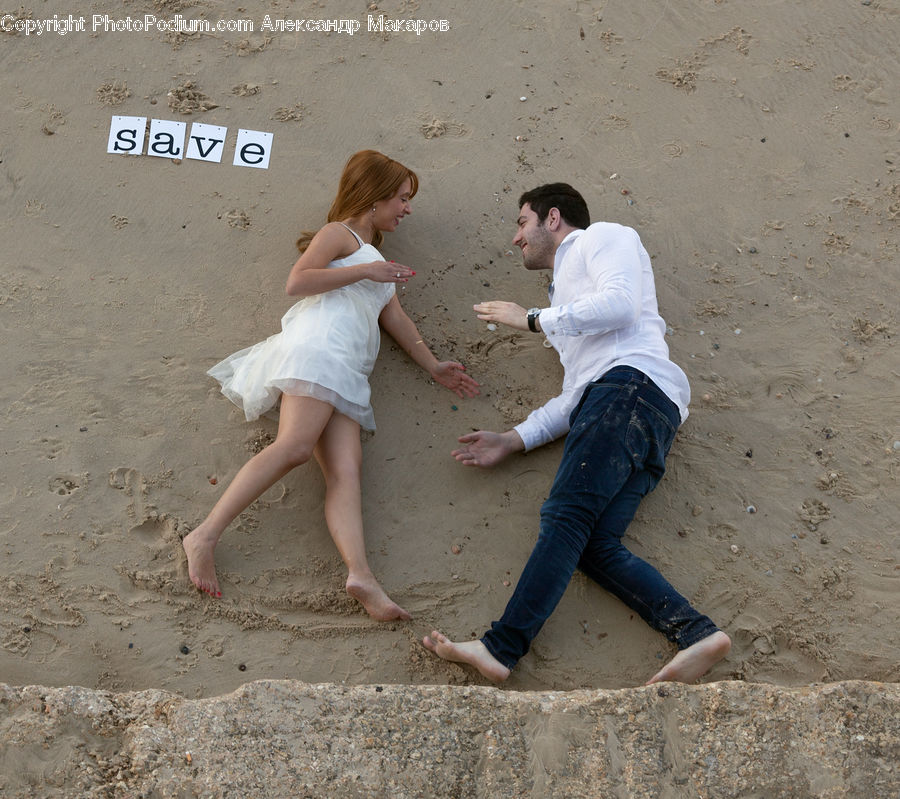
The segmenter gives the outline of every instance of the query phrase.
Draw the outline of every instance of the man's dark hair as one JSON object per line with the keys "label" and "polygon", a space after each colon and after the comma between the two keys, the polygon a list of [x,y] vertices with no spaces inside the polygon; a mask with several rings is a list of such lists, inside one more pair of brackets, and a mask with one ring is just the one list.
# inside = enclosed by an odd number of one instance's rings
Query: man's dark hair
{"label": "man's dark hair", "polygon": [[539,186],[522,194],[519,200],[519,209],[527,202],[537,216],[540,223],[544,222],[551,208],[557,208],[564,221],[574,227],[584,229],[590,225],[590,217],[587,205],[581,194],[567,183],[552,183]]}

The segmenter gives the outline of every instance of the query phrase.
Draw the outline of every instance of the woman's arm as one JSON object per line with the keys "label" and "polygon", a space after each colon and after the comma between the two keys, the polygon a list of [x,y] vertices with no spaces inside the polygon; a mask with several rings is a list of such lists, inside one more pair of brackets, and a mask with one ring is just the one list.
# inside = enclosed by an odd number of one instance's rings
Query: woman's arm
{"label": "woman's arm", "polygon": [[332,261],[349,255],[356,251],[358,244],[346,228],[338,223],[329,223],[315,235],[306,250],[295,263],[287,279],[286,288],[287,295],[304,297],[319,294],[354,283],[363,279],[370,279],[379,282],[405,283],[414,272],[409,267],[391,262],[373,261],[336,269],[327,268]]}
{"label": "woman's arm", "polygon": [[471,397],[478,394],[478,383],[465,373],[465,368],[461,363],[450,361],[438,361],[420,334],[416,326],[402,308],[395,295],[382,310],[379,321],[383,329],[390,334],[402,349],[437,382],[462,397]]}

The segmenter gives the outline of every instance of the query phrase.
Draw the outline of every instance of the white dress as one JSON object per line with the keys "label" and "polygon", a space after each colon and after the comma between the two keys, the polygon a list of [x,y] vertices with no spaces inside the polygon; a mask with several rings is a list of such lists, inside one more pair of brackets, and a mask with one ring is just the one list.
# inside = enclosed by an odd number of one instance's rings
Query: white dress
{"label": "white dress", "polygon": [[[366,430],[375,430],[368,378],[372,371],[380,345],[379,315],[395,293],[395,285],[364,279],[343,287],[302,299],[289,309],[281,320],[282,330],[264,341],[235,353],[211,368],[208,373],[222,384],[222,393],[243,410],[249,422],[275,407],[282,393],[310,397],[328,402],[339,412],[358,422]],[[364,243],[356,236],[361,246],[351,255],[331,262],[327,268],[339,268],[385,259],[373,245]]]}

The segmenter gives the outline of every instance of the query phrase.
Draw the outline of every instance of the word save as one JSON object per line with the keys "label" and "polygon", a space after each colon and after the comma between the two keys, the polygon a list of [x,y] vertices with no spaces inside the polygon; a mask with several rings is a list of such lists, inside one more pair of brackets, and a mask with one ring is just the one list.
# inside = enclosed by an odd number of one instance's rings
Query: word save
{"label": "word save", "polygon": [[[107,153],[145,155],[174,159],[186,158],[216,163],[221,163],[224,152],[227,133],[226,127],[204,123],[193,122],[188,137],[186,122],[157,119],[150,119],[149,131],[146,117],[113,116],[110,127]],[[238,129],[232,165],[264,169],[268,168],[274,134],[268,132]],[[146,139],[146,153],[143,147]]]}

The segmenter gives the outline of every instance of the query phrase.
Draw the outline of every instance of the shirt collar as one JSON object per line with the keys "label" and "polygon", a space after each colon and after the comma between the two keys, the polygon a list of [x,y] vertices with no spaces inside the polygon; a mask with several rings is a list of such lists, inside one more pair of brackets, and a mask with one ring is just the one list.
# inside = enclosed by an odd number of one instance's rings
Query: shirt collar
{"label": "shirt collar", "polygon": [[556,250],[554,260],[554,274],[555,274],[567,251],[581,235],[585,232],[584,229],[577,229],[572,231],[562,240]]}

